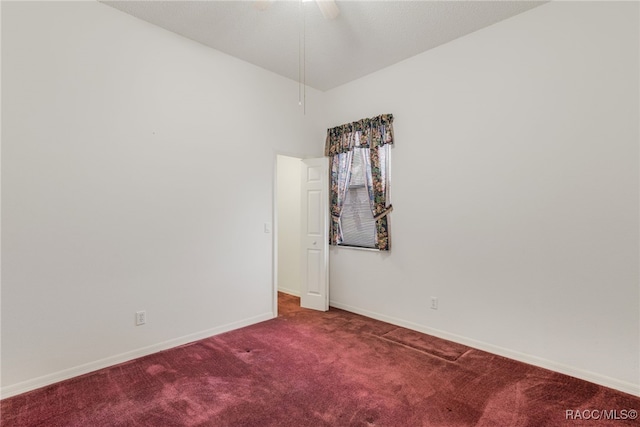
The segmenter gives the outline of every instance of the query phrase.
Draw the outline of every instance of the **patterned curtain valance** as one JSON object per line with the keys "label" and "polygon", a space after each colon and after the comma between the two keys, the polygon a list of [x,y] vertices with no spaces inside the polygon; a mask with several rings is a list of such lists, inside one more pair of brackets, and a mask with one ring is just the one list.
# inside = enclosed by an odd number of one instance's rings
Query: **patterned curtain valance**
{"label": "patterned curtain valance", "polygon": [[348,152],[354,149],[356,142],[356,135],[359,134],[359,147],[366,148],[375,148],[387,144],[393,144],[393,114],[384,114],[373,118],[362,119],[358,121],[328,129],[325,148],[325,156],[332,157],[338,154]]}

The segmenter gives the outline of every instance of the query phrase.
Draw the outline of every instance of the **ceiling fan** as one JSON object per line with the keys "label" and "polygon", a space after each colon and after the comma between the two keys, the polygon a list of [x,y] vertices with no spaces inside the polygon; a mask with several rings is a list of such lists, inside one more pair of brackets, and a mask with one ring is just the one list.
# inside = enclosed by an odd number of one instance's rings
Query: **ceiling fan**
{"label": "ceiling fan", "polygon": [[[339,9],[334,0],[315,0],[315,1],[324,17],[329,20],[335,19],[340,13]],[[266,10],[271,4],[274,0],[255,0],[253,4],[254,8],[261,10]],[[303,2],[307,2],[312,0],[300,0]]]}

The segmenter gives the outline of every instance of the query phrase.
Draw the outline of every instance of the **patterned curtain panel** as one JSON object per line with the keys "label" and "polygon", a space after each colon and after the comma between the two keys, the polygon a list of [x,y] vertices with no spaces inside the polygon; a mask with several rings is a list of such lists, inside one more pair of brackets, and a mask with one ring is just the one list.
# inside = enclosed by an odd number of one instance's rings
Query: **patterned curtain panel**
{"label": "patterned curtain panel", "polygon": [[376,222],[376,244],[378,249],[383,250],[389,250],[390,246],[389,233],[389,227],[387,215],[392,212],[393,208],[388,202],[388,176],[386,170],[387,161],[388,145],[382,145],[375,148],[365,150],[365,159],[367,171],[365,180],[369,196],[372,213]]}
{"label": "patterned curtain panel", "polygon": [[[394,144],[393,131],[393,114],[387,114],[335,127],[328,130],[325,148],[325,155],[332,158],[331,199],[332,226],[330,232],[330,243],[334,245],[341,243],[340,217],[345,196],[349,181],[351,156],[347,157],[343,154],[352,153],[355,147],[366,148],[369,155],[366,161],[367,169],[366,178],[373,215],[376,221],[376,247],[380,250],[390,250],[388,214],[394,209],[388,202],[388,179],[386,171],[386,155],[389,145]],[[348,169],[341,173],[341,167]],[[348,162],[346,168],[344,162]]]}

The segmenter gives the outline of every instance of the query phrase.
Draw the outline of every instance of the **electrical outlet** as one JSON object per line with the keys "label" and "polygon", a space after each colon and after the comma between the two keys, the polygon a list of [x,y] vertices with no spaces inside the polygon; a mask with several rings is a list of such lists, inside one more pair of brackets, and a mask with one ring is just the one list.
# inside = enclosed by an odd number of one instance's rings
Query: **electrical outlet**
{"label": "electrical outlet", "polygon": [[144,325],[146,322],[146,311],[140,311],[136,312],[136,326]]}
{"label": "electrical outlet", "polygon": [[436,297],[431,297],[431,309],[436,310],[438,309],[438,298]]}

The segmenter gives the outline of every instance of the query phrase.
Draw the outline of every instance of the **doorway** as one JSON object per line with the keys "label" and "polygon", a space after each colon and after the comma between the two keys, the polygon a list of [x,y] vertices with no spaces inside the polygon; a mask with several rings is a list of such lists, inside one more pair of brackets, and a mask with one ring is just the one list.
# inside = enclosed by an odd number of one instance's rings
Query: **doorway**
{"label": "doorway", "polygon": [[301,185],[300,177],[301,173],[301,158],[284,155],[276,155],[276,181],[275,220],[276,224],[275,243],[274,247],[275,259],[274,266],[277,291],[300,297],[301,293]]}
{"label": "doorway", "polygon": [[277,317],[277,291],[300,297],[302,307],[323,311],[327,311],[329,286],[328,281],[328,233],[329,227],[328,158],[302,158],[276,154],[274,182],[274,226],[273,249],[273,312]]}

